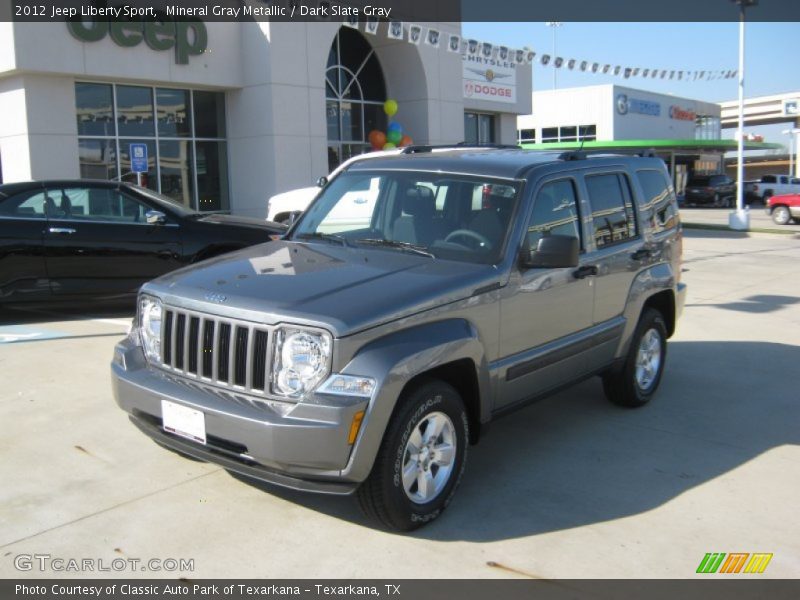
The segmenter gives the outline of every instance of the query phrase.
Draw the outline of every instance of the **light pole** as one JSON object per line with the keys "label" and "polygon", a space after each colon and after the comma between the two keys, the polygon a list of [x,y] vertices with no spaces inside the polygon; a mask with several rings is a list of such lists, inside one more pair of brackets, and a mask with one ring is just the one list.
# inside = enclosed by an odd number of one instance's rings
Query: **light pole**
{"label": "light pole", "polygon": [[795,136],[800,132],[800,128],[791,128],[791,129],[782,130],[782,134],[790,136],[789,166],[789,176],[794,178],[795,174],[794,160],[795,156]]}
{"label": "light pole", "polygon": [[736,211],[729,215],[729,225],[731,229],[745,230],[749,229],[749,214],[744,208],[744,166],[743,162],[744,140],[744,59],[745,35],[745,8],[757,5],[759,0],[730,0],[739,6],[739,49],[738,92],[738,133],[737,156],[737,194]]}
{"label": "light pole", "polygon": [[553,90],[557,89],[557,73],[558,69],[555,67],[556,49],[556,32],[557,28],[562,26],[564,22],[546,22],[546,25],[552,29],[552,53],[551,64],[553,68]]}

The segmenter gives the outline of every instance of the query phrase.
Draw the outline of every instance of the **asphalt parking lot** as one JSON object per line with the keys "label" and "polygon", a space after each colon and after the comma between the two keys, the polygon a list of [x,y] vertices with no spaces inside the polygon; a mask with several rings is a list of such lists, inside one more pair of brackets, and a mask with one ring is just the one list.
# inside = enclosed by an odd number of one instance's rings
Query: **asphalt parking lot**
{"label": "asphalt parking lot", "polygon": [[4,310],[0,327],[0,424],[0,577],[73,577],[80,572],[18,571],[14,561],[20,555],[47,554],[53,558],[128,559],[194,559],[194,569],[169,573],[112,570],[91,576],[294,578],[536,577],[541,578],[690,578],[707,552],[763,552],[775,555],[762,577],[800,576],[800,538],[797,534],[797,510],[800,494],[800,396],[796,375],[800,357],[800,238],[786,235],[750,235],[688,229],[684,245],[684,280],[690,286],[687,307],[669,348],[667,368],[657,399],[643,410],[623,410],[604,401],[598,379],[590,380],[497,422],[478,446],[470,448],[467,470],[459,492],[444,517],[410,536],[382,532],[363,519],[352,498],[307,495],[252,485],[215,466],[187,460],[158,447],[133,427],[111,399],[108,367],[114,343],[125,334],[131,316],[124,311],[106,311],[96,314]]}

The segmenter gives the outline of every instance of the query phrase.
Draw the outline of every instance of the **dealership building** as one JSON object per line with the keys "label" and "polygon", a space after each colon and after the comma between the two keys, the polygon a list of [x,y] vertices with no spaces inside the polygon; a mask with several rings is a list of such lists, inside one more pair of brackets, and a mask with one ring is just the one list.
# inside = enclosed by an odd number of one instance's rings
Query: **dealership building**
{"label": "dealership building", "polygon": [[[624,153],[640,153],[652,150],[665,161],[673,177],[677,191],[682,194],[689,176],[724,173],[724,153],[737,149],[735,140],[721,139],[721,108],[719,104],[647,91],[614,84],[532,92],[532,114],[518,117],[518,140],[524,147],[538,149],[578,149]],[[747,142],[745,148],[755,150],[774,148],[773,144]]]}
{"label": "dealership building", "polygon": [[459,23],[426,23],[392,32],[384,21],[368,32],[363,22],[354,28],[338,22],[194,22],[110,24],[106,22],[54,23],[0,22],[0,174],[2,182],[80,177],[134,181],[130,144],[145,144],[148,170],[143,174],[142,183],[199,210],[263,217],[267,198],[277,192],[307,186],[348,157],[369,149],[368,134],[372,129],[386,130],[385,99],[396,99],[399,109],[395,118],[417,145],[469,142],[516,143],[517,116],[531,113],[531,65],[495,48],[490,54],[464,52],[465,43],[449,44],[461,32]]}

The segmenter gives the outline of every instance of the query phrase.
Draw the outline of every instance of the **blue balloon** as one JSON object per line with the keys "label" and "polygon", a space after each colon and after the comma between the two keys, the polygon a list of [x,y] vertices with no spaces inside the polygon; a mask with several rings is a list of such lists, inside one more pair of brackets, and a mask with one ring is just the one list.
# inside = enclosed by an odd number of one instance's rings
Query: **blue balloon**
{"label": "blue balloon", "polygon": [[387,133],[397,132],[398,133],[402,136],[402,132],[403,130],[401,125],[397,122],[392,122],[388,125],[387,129]]}

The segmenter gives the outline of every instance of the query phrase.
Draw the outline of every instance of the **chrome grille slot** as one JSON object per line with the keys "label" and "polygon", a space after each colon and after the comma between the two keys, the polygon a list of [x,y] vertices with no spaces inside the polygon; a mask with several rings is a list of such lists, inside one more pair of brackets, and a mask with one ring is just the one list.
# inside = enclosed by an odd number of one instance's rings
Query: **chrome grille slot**
{"label": "chrome grille slot", "polygon": [[177,319],[175,337],[176,346],[174,354],[175,359],[174,362],[174,366],[180,370],[184,370],[185,346],[186,322],[186,318],[184,314],[178,314]]}
{"label": "chrome grille slot", "polygon": [[266,365],[267,351],[268,335],[266,331],[256,330],[254,338],[252,366],[253,364],[252,385],[253,390],[265,391],[266,375]]}
{"label": "chrome grille slot", "polygon": [[234,380],[234,385],[246,386],[247,368],[247,347],[249,332],[247,328],[236,327],[236,338]]}
{"label": "chrome grille slot", "polygon": [[227,382],[229,378],[230,346],[231,325],[227,323],[220,323],[220,333],[217,347],[218,349],[218,374],[216,379]]}
{"label": "chrome grille slot", "polygon": [[162,346],[163,350],[162,367],[191,379],[204,380],[224,388],[234,388],[259,395],[267,393],[270,328],[248,322],[217,317],[210,315],[165,306]]}
{"label": "chrome grille slot", "polygon": [[164,330],[164,338],[162,346],[163,352],[163,362],[167,365],[171,365],[172,355],[172,333],[174,314],[172,311],[166,311],[165,315]]}
{"label": "chrome grille slot", "polygon": [[213,354],[214,344],[215,322],[212,320],[205,320],[203,328],[202,357],[202,376],[208,378],[213,378]]}
{"label": "chrome grille slot", "polygon": [[198,317],[191,317],[189,322],[188,343],[188,364],[187,371],[196,375],[198,371],[198,367],[199,331],[199,325],[200,321]]}

